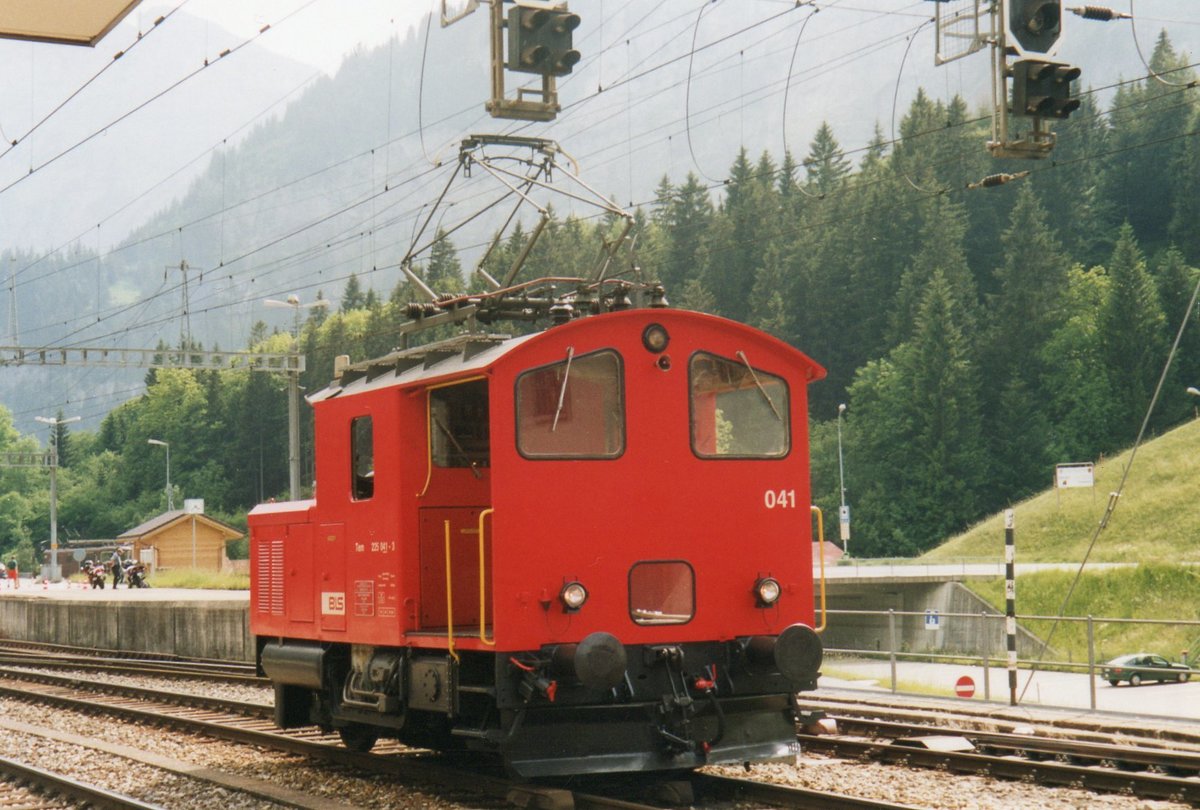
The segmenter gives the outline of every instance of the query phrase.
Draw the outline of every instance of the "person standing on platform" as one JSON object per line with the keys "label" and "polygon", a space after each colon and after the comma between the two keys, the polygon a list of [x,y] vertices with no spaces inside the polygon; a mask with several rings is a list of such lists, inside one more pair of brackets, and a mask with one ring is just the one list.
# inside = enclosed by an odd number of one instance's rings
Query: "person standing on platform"
{"label": "person standing on platform", "polygon": [[110,562],[113,578],[113,589],[115,590],[124,577],[124,565],[119,548],[114,550]]}
{"label": "person standing on platform", "polygon": [[19,588],[19,576],[18,563],[14,557],[10,557],[6,564],[7,576],[10,588],[15,589]]}

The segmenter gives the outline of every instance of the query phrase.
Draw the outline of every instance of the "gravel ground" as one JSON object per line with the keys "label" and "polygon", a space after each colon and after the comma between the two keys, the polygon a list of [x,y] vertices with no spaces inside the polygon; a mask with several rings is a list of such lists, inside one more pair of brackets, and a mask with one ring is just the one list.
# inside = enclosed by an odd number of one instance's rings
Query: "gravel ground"
{"label": "gravel ground", "polygon": [[273,705],[274,694],[273,687],[201,681],[189,678],[144,677],[86,670],[40,669],[33,667],[21,667],[22,670],[98,683],[102,683],[165,691],[267,705]]}
{"label": "gravel ground", "polygon": [[[37,707],[10,700],[0,700],[0,712],[6,718],[100,739],[222,771],[257,778],[296,789],[314,797],[326,797],[366,808],[394,809],[504,806],[469,794],[454,797],[439,788],[426,793],[383,777],[354,777],[334,765],[310,764],[303,758],[146,727],[116,723],[74,712]],[[1126,810],[1183,810],[1188,804],[1095,793],[1071,788],[1053,788],[874,763],[860,763],[805,753],[797,765],[756,765],[748,775],[740,768],[712,768],[713,773],[824,790],[838,790],[859,796],[933,808],[984,810],[1071,810],[1119,808]],[[219,807],[223,810],[253,810],[280,806],[91,750],[18,733],[0,735],[0,754],[59,771],[68,762],[77,778],[172,808],[186,809]],[[274,696],[270,688],[79,672],[79,678],[268,704]]]}
{"label": "gravel ground", "polygon": [[805,753],[795,767],[785,764],[753,765],[750,774],[739,768],[708,768],[712,773],[735,778],[745,778],[817,790],[835,790],[859,797],[945,810],[1110,810],[1184,810],[1189,804],[1096,793],[1077,789],[1045,787],[1035,785],[884,764],[854,762]]}

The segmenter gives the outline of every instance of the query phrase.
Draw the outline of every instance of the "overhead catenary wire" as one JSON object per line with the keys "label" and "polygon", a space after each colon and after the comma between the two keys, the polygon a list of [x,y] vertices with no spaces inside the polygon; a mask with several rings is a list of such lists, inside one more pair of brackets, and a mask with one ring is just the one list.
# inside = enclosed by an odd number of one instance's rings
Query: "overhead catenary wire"
{"label": "overhead catenary wire", "polygon": [[1151,78],[1163,84],[1170,86],[1196,86],[1196,79],[1181,83],[1169,81],[1161,74],[1154,69],[1144,55],[1138,38],[1136,26],[1137,15],[1134,9],[1134,0],[1129,0],[1130,6],[1130,12],[1128,16],[1131,34],[1137,55]]}
{"label": "overhead catenary wire", "polygon": [[23,134],[11,140],[4,134],[3,139],[9,146],[0,152],[1,160],[18,145],[39,129],[64,108],[126,55],[156,31],[160,25],[174,15],[191,0],[183,0],[179,4],[153,21],[150,31],[145,33],[139,31],[134,41],[119,51],[98,71],[73,91],[35,123]]}
{"label": "overhead catenary wire", "polygon": [[[773,18],[768,18],[768,20],[763,20],[746,27],[739,32],[735,32],[735,34],[750,30],[759,26]],[[646,71],[643,71],[641,75],[647,75],[664,67],[670,63],[664,63],[651,68]],[[442,119],[443,122],[461,113],[461,110],[459,113],[455,113]],[[702,46],[702,49],[707,48],[717,43],[716,42]],[[728,36],[721,39],[716,41],[719,42],[729,38]],[[406,136],[401,135],[401,137],[393,140],[399,140]],[[69,240],[66,244],[70,244]],[[676,62],[677,60],[671,60]],[[440,123],[439,121],[434,123]]]}
{"label": "overhead catenary wire", "polygon": [[[222,50],[214,60],[205,59],[202,65],[123,113],[89,134],[45,160],[35,165],[31,165],[29,172],[22,175],[0,188],[1,195],[103,134],[116,125],[126,120],[151,104],[167,95],[222,60],[243,49],[255,40],[270,31],[273,25],[264,25],[255,35],[230,48]],[[303,5],[283,16],[276,25],[292,17],[317,2],[319,0],[309,0]]]}

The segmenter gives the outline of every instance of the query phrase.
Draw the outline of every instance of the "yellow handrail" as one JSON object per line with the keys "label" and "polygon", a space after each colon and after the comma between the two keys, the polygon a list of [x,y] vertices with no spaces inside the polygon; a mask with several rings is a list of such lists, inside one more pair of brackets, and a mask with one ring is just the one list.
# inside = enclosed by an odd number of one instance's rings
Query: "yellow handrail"
{"label": "yellow handrail", "polygon": [[485,581],[485,533],[484,526],[485,518],[494,512],[494,508],[488,508],[481,511],[478,520],[479,550],[479,579],[480,601],[480,627],[479,638],[483,644],[495,646],[494,636],[489,639],[486,634],[486,604]]}
{"label": "yellow handrail", "polygon": [[454,648],[453,633],[452,581],[451,560],[451,537],[450,520],[444,520],[445,540],[445,557],[447,604],[448,653],[457,662],[461,661]]}
{"label": "yellow handrail", "polygon": [[815,628],[815,632],[820,633],[826,628],[827,621],[826,598],[826,587],[824,557],[824,542],[823,513],[819,507],[813,504],[810,510],[817,515],[818,531],[818,537],[817,552],[820,559],[820,599],[822,620],[819,626]]}

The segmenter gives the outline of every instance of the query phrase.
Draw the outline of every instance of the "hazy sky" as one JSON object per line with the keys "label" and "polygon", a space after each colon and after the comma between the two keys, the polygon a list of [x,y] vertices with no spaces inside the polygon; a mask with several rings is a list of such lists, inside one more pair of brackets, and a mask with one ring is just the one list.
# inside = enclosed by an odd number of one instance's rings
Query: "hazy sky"
{"label": "hazy sky", "polygon": [[419,23],[427,12],[440,5],[439,0],[190,0],[182,3],[145,0],[130,16],[130,20],[148,22],[178,6],[190,14],[207,19],[241,38],[250,37],[266,23],[274,28],[260,39],[261,46],[287,57],[314,65],[329,73],[335,72],[343,56],[360,44],[369,47],[385,42],[394,32],[402,32]]}

